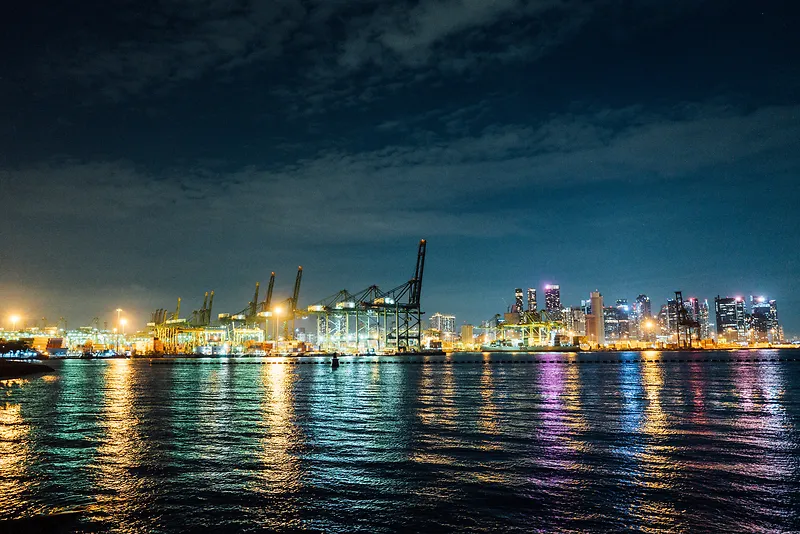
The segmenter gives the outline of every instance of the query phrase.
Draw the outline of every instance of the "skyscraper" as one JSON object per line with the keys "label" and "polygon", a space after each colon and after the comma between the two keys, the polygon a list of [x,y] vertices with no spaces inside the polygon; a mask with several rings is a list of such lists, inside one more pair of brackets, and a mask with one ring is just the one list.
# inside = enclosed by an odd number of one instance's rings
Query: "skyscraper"
{"label": "skyscraper", "polygon": [[473,325],[469,324],[462,325],[460,330],[461,332],[461,339],[462,343],[469,344],[474,343],[474,329]]}
{"label": "skyscraper", "polygon": [[527,294],[528,306],[527,311],[532,312],[537,311],[537,296],[535,288],[527,288]]}
{"label": "skyscraper", "polygon": [[650,298],[646,295],[640,293],[637,297],[632,306],[630,330],[632,337],[637,337],[641,340],[649,340],[653,332],[652,313]]}
{"label": "skyscraper", "polygon": [[455,316],[451,315],[444,315],[440,313],[435,313],[430,318],[430,327],[443,333],[455,334]]}
{"label": "skyscraper", "polygon": [[747,341],[744,298],[739,297],[732,297],[722,298],[718,295],[715,299],[716,327],[718,336],[723,337],[728,341]]}
{"label": "skyscraper", "polygon": [[780,333],[777,310],[777,305],[775,300],[768,300],[762,296],[756,297],[750,296],[751,308],[751,321],[753,340],[760,342],[780,342]]}
{"label": "skyscraper", "polygon": [[615,341],[621,339],[620,327],[618,317],[617,308],[613,306],[603,307],[603,315],[605,339],[609,341]]}
{"label": "skyscraper", "polygon": [[690,318],[699,324],[699,333],[700,339],[710,339],[709,322],[709,314],[708,301],[692,297],[685,301],[684,302],[684,306],[687,311]]}
{"label": "skyscraper", "polygon": [[677,299],[669,299],[667,302],[667,311],[665,329],[663,334],[671,337],[677,335],[677,331],[679,322],[679,305]]}
{"label": "skyscraper", "polygon": [[520,288],[515,288],[515,303],[512,307],[511,313],[522,313],[523,309],[523,290]]}
{"label": "skyscraper", "polygon": [[634,309],[634,313],[637,318],[641,320],[647,318],[652,317],[651,303],[650,299],[647,295],[641,294],[637,296],[637,297],[633,305]]}
{"label": "skyscraper", "polygon": [[629,338],[631,333],[631,329],[630,327],[632,310],[626,299],[618,299],[616,302],[617,319],[618,327],[618,334],[620,338]]}
{"label": "skyscraper", "polygon": [[589,343],[595,345],[605,345],[605,340],[603,302],[603,297],[599,291],[593,291],[590,297],[592,314],[586,315],[586,332]]}
{"label": "skyscraper", "polygon": [[582,336],[586,335],[586,315],[582,307],[565,307],[562,311],[562,316],[564,324],[564,328],[567,333],[572,333],[573,335]]}
{"label": "skyscraper", "polygon": [[553,312],[560,312],[561,308],[560,291],[560,285],[554,285],[548,284],[544,286],[545,294],[545,310]]}

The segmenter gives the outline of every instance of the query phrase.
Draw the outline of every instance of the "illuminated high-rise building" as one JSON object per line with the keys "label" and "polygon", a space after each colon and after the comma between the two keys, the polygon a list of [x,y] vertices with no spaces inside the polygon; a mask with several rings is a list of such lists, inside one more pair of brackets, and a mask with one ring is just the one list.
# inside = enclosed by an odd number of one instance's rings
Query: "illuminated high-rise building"
{"label": "illuminated high-rise building", "polygon": [[643,319],[652,317],[652,311],[650,298],[646,295],[640,294],[636,299],[633,305],[633,311],[635,316],[639,319]]}
{"label": "illuminated high-rise building", "polygon": [[753,341],[762,342],[780,342],[780,327],[778,321],[777,305],[775,300],[768,300],[762,296],[756,297],[750,296],[751,308],[751,324]]}
{"label": "illuminated high-rise building", "polygon": [[561,308],[560,290],[560,286],[556,284],[548,284],[544,286],[545,300],[545,310],[553,312],[560,312]]}
{"label": "illuminated high-rise building", "polygon": [[562,309],[562,315],[565,333],[566,332],[576,336],[586,336],[586,315],[583,307],[566,307]]}
{"label": "illuminated high-rise building", "polygon": [[522,313],[524,309],[523,306],[523,290],[520,288],[515,288],[515,303],[512,307],[511,312],[514,313]]}
{"label": "illuminated high-rise building", "polygon": [[667,309],[666,322],[664,326],[663,335],[670,336],[677,335],[677,332],[679,320],[679,307],[677,299],[669,299],[667,302]]}
{"label": "illuminated high-rise building", "polygon": [[627,299],[617,299],[616,304],[618,331],[619,337],[623,339],[630,338],[631,330],[630,326],[631,322],[632,308],[628,303]]}
{"label": "illuminated high-rise building", "polygon": [[707,300],[702,300],[692,297],[685,301],[684,302],[684,306],[690,318],[699,324],[699,333],[700,339],[710,339],[711,335],[709,323],[709,308]]}
{"label": "illuminated high-rise building", "polygon": [[430,318],[430,327],[435,330],[437,330],[443,334],[447,333],[451,334],[455,334],[456,323],[455,325],[456,319],[454,315],[444,315],[440,313],[435,313]]}
{"label": "illuminated high-rise building", "polygon": [[527,288],[527,303],[528,307],[526,311],[533,312],[537,311],[537,293],[535,288]]}
{"label": "illuminated high-rise building", "polygon": [[605,339],[609,341],[616,341],[621,339],[618,316],[616,307],[613,306],[603,307],[603,323],[605,335]]}
{"label": "illuminated high-rise building", "polygon": [[722,298],[718,295],[715,299],[716,327],[718,336],[725,338],[728,341],[747,341],[745,309],[744,299],[740,297],[732,297]]}
{"label": "illuminated high-rise building", "polygon": [[665,336],[670,335],[673,331],[670,326],[670,316],[669,303],[661,306],[659,313],[657,315],[658,335]]}
{"label": "illuminated high-rise building", "polygon": [[636,337],[641,340],[649,340],[653,332],[652,311],[650,298],[646,295],[640,294],[633,303],[630,316],[630,329],[631,337]]}
{"label": "illuminated high-rise building", "polygon": [[605,345],[604,315],[603,300],[602,294],[598,291],[593,291],[590,297],[591,314],[586,315],[586,333],[589,343],[595,345]]}
{"label": "illuminated high-rise building", "polygon": [[462,343],[469,344],[474,343],[474,329],[473,325],[469,324],[462,325],[460,330]]}

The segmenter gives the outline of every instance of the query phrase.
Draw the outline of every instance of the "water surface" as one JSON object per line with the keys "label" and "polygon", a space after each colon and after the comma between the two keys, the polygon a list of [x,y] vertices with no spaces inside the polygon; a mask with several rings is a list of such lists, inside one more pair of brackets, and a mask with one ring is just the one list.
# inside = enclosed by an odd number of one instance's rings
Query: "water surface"
{"label": "water surface", "polygon": [[683,354],[643,353],[560,355],[465,355],[411,359],[428,363],[399,363],[399,358],[355,358],[334,371],[326,364],[276,364],[269,360],[191,360],[151,365],[145,360],[60,361],[55,375],[0,382],[0,520],[80,507],[84,512],[74,526],[79,531],[154,532],[213,531],[267,531],[374,532],[457,530],[463,532],[631,530],[650,532],[729,531],[800,531],[800,363],[797,351]]}

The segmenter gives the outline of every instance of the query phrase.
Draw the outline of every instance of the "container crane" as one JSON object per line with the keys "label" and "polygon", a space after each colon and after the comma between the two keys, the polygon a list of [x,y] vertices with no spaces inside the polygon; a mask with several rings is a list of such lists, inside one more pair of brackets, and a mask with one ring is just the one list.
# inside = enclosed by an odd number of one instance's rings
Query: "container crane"
{"label": "container crane", "polygon": [[259,311],[262,312],[270,311],[272,297],[275,279],[275,272],[271,272],[271,274],[267,290],[264,301],[260,305]]}
{"label": "container crane", "polygon": [[257,316],[258,300],[260,288],[260,283],[256,281],[255,291],[253,300],[249,303],[246,316],[248,322],[254,322]]}
{"label": "container crane", "polygon": [[177,299],[177,304],[176,309],[172,317],[172,319],[177,321],[180,317],[181,302],[181,298],[179,296]]}
{"label": "container crane", "polygon": [[292,327],[292,337],[294,336],[295,322],[295,318],[297,311],[297,306],[301,284],[303,270],[302,266],[298,266],[298,269],[292,296],[286,301],[288,306],[287,319],[284,323],[283,334],[284,332],[284,339],[289,339],[289,319],[291,319]]}
{"label": "container crane", "polygon": [[204,326],[208,326],[211,321],[211,312],[213,304],[214,296],[214,291],[212,290],[210,294],[208,306],[205,311]]}

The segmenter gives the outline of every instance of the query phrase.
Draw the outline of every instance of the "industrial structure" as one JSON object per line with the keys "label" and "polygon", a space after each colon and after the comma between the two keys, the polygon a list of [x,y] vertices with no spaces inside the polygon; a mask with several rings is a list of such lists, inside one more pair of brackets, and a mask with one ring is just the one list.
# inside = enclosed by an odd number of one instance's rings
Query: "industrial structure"
{"label": "industrial structure", "polygon": [[[180,318],[181,298],[172,314],[165,309],[158,309],[153,312],[148,326],[153,339],[152,352],[158,354],[260,354],[311,351],[352,353],[367,352],[405,352],[419,349],[422,326],[421,298],[426,248],[426,240],[420,240],[415,271],[411,280],[385,292],[375,285],[354,294],[345,289],[304,309],[298,307],[303,271],[302,265],[298,269],[291,296],[276,305],[272,301],[276,272],[271,273],[265,297],[260,301],[260,282],[256,283],[253,299],[238,313],[219,313],[214,325],[211,313],[215,291],[205,292],[202,308],[192,312],[190,318]],[[295,338],[295,321],[313,316],[316,324],[316,347]]]}
{"label": "industrial structure", "polygon": [[426,248],[426,240],[420,240],[415,271],[410,281],[384,292],[376,284],[354,294],[345,289],[308,307],[308,313],[316,318],[318,347],[323,351],[351,353],[374,352],[403,352],[419,350],[421,343],[422,319],[421,300]]}

